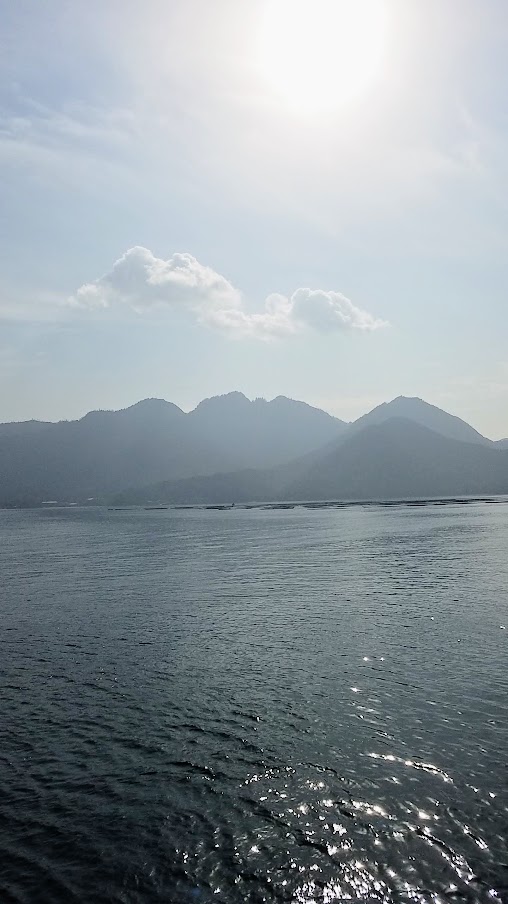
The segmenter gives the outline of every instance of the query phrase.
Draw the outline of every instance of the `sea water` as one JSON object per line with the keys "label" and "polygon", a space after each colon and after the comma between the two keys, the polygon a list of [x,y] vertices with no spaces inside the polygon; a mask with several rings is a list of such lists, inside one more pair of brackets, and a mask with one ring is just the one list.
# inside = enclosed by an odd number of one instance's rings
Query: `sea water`
{"label": "sea water", "polygon": [[345,902],[500,902],[508,896],[507,719],[508,656],[508,504],[493,502],[331,508],[326,510],[118,511],[91,508],[0,512],[0,902]]}

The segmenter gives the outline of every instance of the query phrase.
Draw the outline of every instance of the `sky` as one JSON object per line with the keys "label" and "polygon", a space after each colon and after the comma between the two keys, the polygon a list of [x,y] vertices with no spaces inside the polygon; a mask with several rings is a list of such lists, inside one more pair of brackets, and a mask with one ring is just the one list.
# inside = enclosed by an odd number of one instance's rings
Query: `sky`
{"label": "sky", "polygon": [[205,397],[239,389],[251,398],[284,395],[309,402],[349,421],[397,395],[418,396],[465,419],[490,438],[508,437],[508,5],[505,0],[144,0],[0,0],[0,421],[75,418],[95,408],[118,409],[147,397],[165,398],[188,410]]}

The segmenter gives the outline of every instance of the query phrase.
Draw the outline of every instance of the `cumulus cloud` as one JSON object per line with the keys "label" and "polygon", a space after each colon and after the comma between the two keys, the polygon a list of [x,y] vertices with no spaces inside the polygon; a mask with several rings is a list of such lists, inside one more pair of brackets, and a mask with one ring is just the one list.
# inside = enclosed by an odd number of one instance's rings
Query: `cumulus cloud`
{"label": "cumulus cloud", "polygon": [[167,260],[156,258],[150,250],[138,245],[128,250],[115,262],[111,271],[95,281],[81,286],[70,300],[72,304],[82,307],[109,307],[115,303],[122,302],[139,311],[154,305],[188,306],[197,311],[203,306],[227,308],[238,305],[241,297],[228,280],[210,268],[202,265],[191,254],[177,253]]}
{"label": "cumulus cloud", "polygon": [[83,284],[69,300],[71,306],[83,308],[107,308],[123,303],[139,313],[153,306],[168,306],[190,310],[198,322],[237,338],[248,337],[262,339],[280,338],[298,333],[309,328],[322,332],[355,330],[372,331],[386,324],[355,305],[339,292],[299,288],[289,297],[279,294],[272,294],[266,298],[261,312],[252,313],[246,310],[241,293],[223,276],[198,261],[189,253],[176,253],[167,260],[155,257],[150,250],[137,246],[130,249],[115,262],[110,272],[91,283]]}

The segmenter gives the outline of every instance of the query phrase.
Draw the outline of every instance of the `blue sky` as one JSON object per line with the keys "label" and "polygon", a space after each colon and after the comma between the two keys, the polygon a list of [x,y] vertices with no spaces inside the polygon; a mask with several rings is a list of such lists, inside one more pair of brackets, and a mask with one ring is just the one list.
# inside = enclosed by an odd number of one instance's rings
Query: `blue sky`
{"label": "blue sky", "polygon": [[[0,285],[0,420],[76,418],[92,408],[120,408],[148,396],[165,397],[188,410],[204,397],[238,388],[250,397],[284,394],[318,405],[348,420],[399,394],[419,396],[461,416],[490,437],[508,436],[508,309],[506,304],[508,232],[508,4],[503,0],[385,0],[382,57],[364,85],[371,50],[368,11],[346,47],[354,97],[347,96],[329,37],[337,23],[324,0],[316,1],[322,21],[324,67],[315,48],[295,41],[289,60],[285,32],[271,30],[270,52],[291,82],[285,95],[261,53],[278,0],[173,0],[169,2],[0,0],[2,43],[0,58],[0,203],[2,230]],[[311,99],[300,109],[291,93],[292,83],[307,72]]]}

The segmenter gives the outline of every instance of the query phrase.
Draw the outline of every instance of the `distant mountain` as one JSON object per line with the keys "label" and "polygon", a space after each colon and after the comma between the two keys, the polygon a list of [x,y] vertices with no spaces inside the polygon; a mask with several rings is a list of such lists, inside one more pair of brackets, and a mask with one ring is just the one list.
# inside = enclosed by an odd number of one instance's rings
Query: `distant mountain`
{"label": "distant mountain", "polygon": [[78,501],[111,495],[126,488],[214,473],[220,471],[227,472],[249,468],[267,468],[301,456],[338,436],[347,427],[344,423],[308,405],[280,397],[270,402],[263,400],[250,401],[239,392],[204,401],[189,415],[171,403],[155,399],[145,400],[121,411],[94,411],[77,421],[43,424],[39,422],[0,425],[0,504],[29,504],[51,499],[62,501]]}
{"label": "distant mountain", "polygon": [[[495,447],[495,443],[485,437],[464,421],[420,399],[400,396],[391,401],[380,405],[347,426],[327,444],[310,452],[299,461],[293,461],[293,470],[295,478],[309,469],[317,469],[327,456],[342,446],[352,437],[367,427],[383,423],[394,418],[403,418],[425,427],[443,436],[460,441]],[[502,441],[498,448],[503,448]]]}
{"label": "distant mountain", "polygon": [[51,423],[34,420],[29,420],[22,422],[13,422],[0,424],[0,442],[3,437],[21,436],[33,436],[48,426],[51,426]]}
{"label": "distant mountain", "polygon": [[188,416],[189,421],[198,427],[205,436],[211,437],[218,447],[221,443],[243,468],[269,468],[297,458],[321,447],[328,442],[334,440],[345,432],[347,424],[308,404],[279,396],[271,401],[260,398],[251,401],[238,391],[207,399],[200,403]]}
{"label": "distant mountain", "polygon": [[283,495],[297,499],[387,499],[411,497],[508,494],[508,451],[496,449],[494,444],[461,441],[449,438],[409,419],[391,418],[380,423],[370,425],[351,433],[341,445],[320,459],[318,467],[313,464],[307,472],[285,486]]}
{"label": "distant mountain", "polygon": [[166,482],[139,490],[121,494],[115,501],[121,503],[165,502],[171,504],[203,504],[259,502],[274,500],[377,500],[431,497],[508,494],[508,450],[495,449],[494,444],[466,443],[442,435],[407,419],[392,418],[382,423],[371,425],[351,434],[337,446],[318,457],[310,456],[274,469],[223,473],[180,481]]}
{"label": "distant mountain", "polygon": [[508,438],[507,438],[496,441],[494,444],[497,448],[506,449],[508,449]]}
{"label": "distant mountain", "polygon": [[483,436],[471,426],[461,419],[442,410],[418,398],[400,396],[387,403],[381,404],[365,415],[361,417],[350,426],[349,435],[372,425],[379,424],[393,418],[404,418],[415,422],[448,438],[466,442],[487,445],[491,445],[492,441]]}
{"label": "distant mountain", "polygon": [[217,470],[224,461],[200,440],[183,429],[185,414],[176,406],[160,400],[147,400],[124,410],[116,412],[92,411],[80,420],[49,425],[32,435],[22,433],[0,438],[0,503],[48,500],[81,500],[118,490],[128,485],[163,479],[172,471],[180,476],[188,476],[207,458]]}
{"label": "distant mountain", "polygon": [[403,497],[508,493],[508,443],[488,440],[463,421],[419,399],[398,398],[376,408],[350,426],[309,405],[285,398],[248,400],[242,393],[233,393],[204,400],[188,414],[166,400],[148,399],[121,411],[94,411],[77,421],[50,424],[34,421],[0,426],[0,504],[37,504],[47,500],[76,501],[117,499],[137,503],[164,501],[172,503],[266,501],[273,499],[386,499]]}
{"label": "distant mountain", "polygon": [[261,502],[282,498],[281,494],[285,485],[285,469],[282,465],[280,468],[265,470],[250,469],[193,477],[180,480],[165,481],[148,486],[127,490],[114,495],[109,501],[115,505],[167,504],[173,505],[218,504]]}

